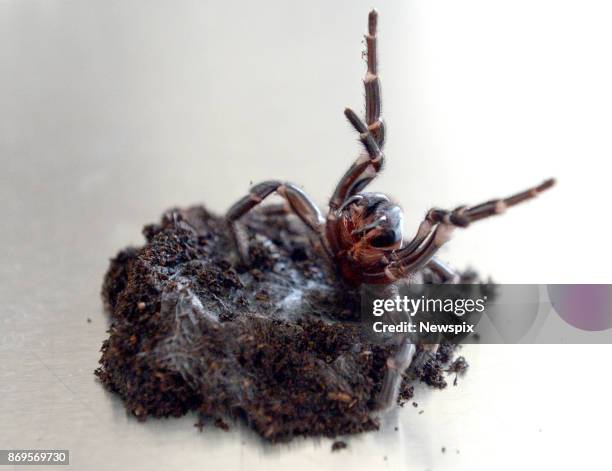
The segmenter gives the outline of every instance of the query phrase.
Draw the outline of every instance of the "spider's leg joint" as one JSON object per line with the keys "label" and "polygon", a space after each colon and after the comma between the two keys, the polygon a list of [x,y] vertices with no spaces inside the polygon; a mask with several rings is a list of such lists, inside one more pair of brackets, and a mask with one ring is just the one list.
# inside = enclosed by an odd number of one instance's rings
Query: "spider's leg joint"
{"label": "spider's leg joint", "polygon": [[378,80],[378,75],[376,74],[374,74],[368,71],[365,76],[364,79],[365,84],[367,85]]}
{"label": "spider's leg joint", "polygon": [[368,126],[368,131],[370,131],[370,132],[379,130],[380,128],[384,126],[384,125],[381,119],[379,118],[378,120]]}
{"label": "spider's leg joint", "polygon": [[451,237],[454,227],[453,225],[444,223],[438,227],[436,231],[434,240],[434,244],[439,247],[446,243]]}
{"label": "spider's leg joint", "polygon": [[[507,208],[507,204],[506,203],[502,201],[497,201],[499,202],[496,202],[494,209],[495,214],[501,214],[505,212]],[[533,194],[534,198],[537,194],[534,190]]]}

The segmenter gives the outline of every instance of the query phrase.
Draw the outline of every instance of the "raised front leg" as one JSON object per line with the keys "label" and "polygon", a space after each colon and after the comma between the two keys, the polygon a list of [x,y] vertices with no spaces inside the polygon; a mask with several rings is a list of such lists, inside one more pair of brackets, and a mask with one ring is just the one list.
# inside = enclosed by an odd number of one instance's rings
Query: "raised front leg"
{"label": "raised front leg", "polygon": [[329,202],[329,209],[327,220],[326,236],[332,252],[336,253],[339,249],[337,237],[337,211],[347,199],[364,189],[377,175],[383,167],[384,157],[382,150],[385,138],[385,126],[381,116],[381,94],[380,79],[378,75],[377,54],[377,12],[373,9],[368,16],[368,30],[365,36],[367,49],[365,53],[367,64],[367,71],[364,78],[365,98],[365,124],[354,111],[348,108],[345,111],[345,115],[349,121],[359,134],[361,141],[367,152],[360,155],[339,181]]}
{"label": "raised front leg", "polygon": [[367,60],[367,72],[364,78],[365,98],[365,106],[366,122],[368,126],[368,130],[374,135],[376,141],[380,148],[384,147],[385,133],[385,126],[381,114],[382,103],[381,94],[380,78],[378,74],[377,59],[377,25],[378,15],[376,10],[372,10],[369,15],[368,22],[368,32],[365,37],[367,48],[366,54]]}
{"label": "raised front leg", "polygon": [[380,79],[378,75],[377,54],[377,22],[378,16],[376,11],[372,10],[369,15],[368,22],[368,31],[365,36],[367,69],[364,79],[365,99],[365,124],[355,112],[348,107],[345,111],[345,115],[349,121],[359,134],[367,153],[360,155],[339,182],[330,201],[330,214],[341,206],[347,198],[364,189],[370,181],[374,179],[378,172],[382,169],[384,157],[382,153],[385,137],[385,127],[381,115],[381,94]]}
{"label": "raised front leg", "polygon": [[365,188],[377,175],[383,167],[384,160],[384,156],[374,136],[368,129],[365,123],[359,118],[355,112],[347,108],[345,111],[345,115],[351,124],[359,134],[359,137],[367,153],[361,154],[340,180],[332,197],[329,204],[331,213],[336,210],[349,198]]}

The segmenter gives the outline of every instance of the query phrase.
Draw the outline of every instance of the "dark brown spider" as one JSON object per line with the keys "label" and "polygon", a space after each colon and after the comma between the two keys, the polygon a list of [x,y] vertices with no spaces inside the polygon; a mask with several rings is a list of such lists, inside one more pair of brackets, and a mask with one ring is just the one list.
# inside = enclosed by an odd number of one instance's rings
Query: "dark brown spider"
{"label": "dark brown spider", "polygon": [[384,158],[382,151],[385,140],[385,126],[381,114],[381,93],[377,65],[377,13],[374,9],[369,15],[368,32],[365,36],[367,71],[364,79],[365,95],[365,122],[350,108],[345,109],[345,115],[357,132],[365,150],[356,160],[340,180],[329,202],[329,209],[326,220],[310,198],[294,184],[275,180],[263,182],[252,187],[250,193],[234,204],[227,213],[227,219],[237,248],[244,261],[246,249],[237,236],[235,224],[238,219],[274,192],[283,197],[292,211],[316,234],[323,250],[336,267],[344,280],[352,284],[387,284],[407,277],[426,266],[446,282],[456,280],[456,274],[434,257],[439,248],[449,240],[452,230],[456,227],[466,227],[473,222],[501,213],[507,208],[532,198],[554,185],[554,180],[550,179],[537,186],[503,199],[492,200],[472,207],[461,206],[451,211],[435,208],[428,211],[412,240],[404,245],[402,232],[403,215],[400,207],[382,193],[362,192],[383,168]]}

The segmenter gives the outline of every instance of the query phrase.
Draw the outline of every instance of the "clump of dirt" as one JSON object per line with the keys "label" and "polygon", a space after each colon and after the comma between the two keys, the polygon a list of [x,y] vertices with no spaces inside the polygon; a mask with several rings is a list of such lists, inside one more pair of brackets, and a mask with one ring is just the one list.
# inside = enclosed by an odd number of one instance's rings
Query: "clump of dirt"
{"label": "clump of dirt", "polygon": [[[201,207],[166,211],[159,223],[144,227],[145,246],[123,250],[112,260],[104,280],[102,296],[110,317],[109,338],[102,344],[100,366],[95,372],[103,384],[123,398],[126,408],[138,418],[176,416],[197,410],[201,418],[225,429],[227,417],[242,421],[269,441],[285,441],[297,436],[324,436],[333,437],[378,429],[378,423],[373,413],[385,370],[387,358],[394,353],[396,346],[375,344],[365,336],[357,321],[360,316],[359,291],[346,286],[327,270],[300,225],[286,215],[262,210],[245,217],[251,264],[238,270],[232,257],[233,251],[224,221]],[[442,375],[453,357],[454,346],[443,346],[435,356],[422,357],[412,375],[438,388],[447,386]],[[411,400],[414,391],[406,375],[401,386],[398,401]]]}
{"label": "clump of dirt", "polygon": [[339,451],[348,447],[347,443],[343,441],[335,441],[332,445],[331,450],[334,451]]}

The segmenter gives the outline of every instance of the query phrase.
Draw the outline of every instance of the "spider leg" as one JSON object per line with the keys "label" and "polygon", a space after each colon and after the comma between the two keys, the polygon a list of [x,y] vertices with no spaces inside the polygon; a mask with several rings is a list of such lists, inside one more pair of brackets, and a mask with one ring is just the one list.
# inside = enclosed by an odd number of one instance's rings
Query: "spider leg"
{"label": "spider leg", "polygon": [[420,247],[427,237],[437,227],[444,225],[451,227],[466,227],[473,222],[483,219],[490,216],[503,213],[507,208],[536,197],[540,193],[552,187],[555,183],[554,179],[550,179],[545,181],[541,184],[506,198],[493,200],[471,207],[461,206],[452,211],[437,209],[431,209],[427,214],[424,221],[421,224],[414,239],[405,246],[393,253],[391,258],[395,260],[400,260],[414,253]]}
{"label": "spider leg", "polygon": [[454,270],[434,256],[425,266],[432,271],[440,280],[440,283],[445,284],[457,284],[460,279],[460,275]]}
{"label": "spider leg", "polygon": [[338,211],[347,199],[360,191],[364,188],[375,178],[382,168],[384,160],[384,156],[372,134],[368,131],[367,127],[359,117],[351,109],[346,109],[345,114],[348,119],[355,128],[360,134],[360,139],[364,146],[367,152],[360,155],[340,180],[329,202],[329,209],[327,217],[326,232],[327,238],[333,252],[337,253],[339,245],[337,239],[337,233]]}
{"label": "spider leg", "polygon": [[357,115],[353,110],[346,108],[345,115],[354,128],[359,132],[360,140],[365,147],[366,153],[362,153],[351,166],[340,180],[330,200],[329,205],[331,211],[335,211],[343,204],[346,199],[362,190],[369,182],[375,178],[383,166],[384,160],[384,156],[376,140],[363,121]]}
{"label": "spider leg", "polygon": [[366,151],[359,156],[339,181],[329,202],[329,208],[326,233],[331,249],[334,253],[338,251],[337,230],[337,211],[347,199],[362,190],[373,180],[383,167],[384,159],[382,148],[384,144],[385,130],[384,121],[380,118],[381,110],[381,98],[380,81],[377,70],[377,12],[373,9],[368,16],[368,31],[365,36],[367,48],[366,54],[367,60],[367,71],[364,79],[366,118],[366,124],[361,120],[353,110],[347,108],[344,114],[359,134]]}
{"label": "spider leg", "polygon": [[270,216],[285,216],[291,212],[291,208],[289,206],[286,201],[281,203],[267,205],[261,208],[261,213]]}
{"label": "spider leg", "polygon": [[275,192],[286,200],[289,207],[301,220],[307,227],[318,235],[320,240],[327,255],[329,255],[329,251],[323,236],[324,219],[320,211],[308,196],[296,186],[290,183],[273,180],[274,181],[266,181],[253,186],[250,190],[248,195],[245,196],[232,205],[226,214],[226,218],[232,239],[242,262],[245,262],[248,257],[246,246],[239,236],[236,225],[238,219],[259,204],[266,198]]}
{"label": "spider leg", "polygon": [[382,105],[380,80],[377,69],[377,25],[378,15],[375,9],[369,13],[368,22],[368,32],[365,36],[367,49],[366,53],[367,63],[367,71],[364,78],[365,98],[365,107],[366,121],[369,131],[373,134],[376,141],[380,148],[384,147],[385,133],[385,127],[383,119],[381,117],[381,109]]}
{"label": "spider leg", "polygon": [[431,209],[426,218],[432,222],[446,222],[461,227],[466,227],[471,223],[494,215],[503,213],[508,208],[528,200],[534,198],[540,193],[552,187],[555,183],[554,179],[550,179],[537,186],[528,189],[506,198],[491,200],[486,202],[469,208],[463,207],[459,207],[452,211],[448,211],[439,209]]}
{"label": "spider leg", "polygon": [[403,373],[408,369],[416,353],[416,346],[408,336],[404,336],[396,353],[387,359],[386,364],[387,369],[384,376],[382,386],[376,400],[378,410],[383,411],[387,410],[395,405],[403,377]]}
{"label": "spider leg", "polygon": [[448,241],[455,227],[466,227],[473,222],[501,213],[507,208],[536,197],[540,193],[552,187],[555,182],[552,178],[539,185],[506,198],[493,200],[471,207],[462,206],[452,211],[433,209],[428,212],[426,218],[421,224],[414,239],[401,249],[391,252],[388,257],[388,263],[375,272],[363,273],[363,282],[376,284],[390,282],[406,276],[428,264],[439,248]]}
{"label": "spider leg", "polygon": [[380,79],[378,75],[377,56],[377,25],[378,15],[376,10],[372,10],[368,17],[368,30],[365,36],[366,44],[366,50],[367,70],[364,78],[365,100],[365,124],[352,109],[345,109],[345,115],[354,128],[359,132],[361,141],[366,149],[367,154],[360,155],[339,182],[330,201],[330,209],[335,210],[343,203],[346,198],[362,190],[375,176],[381,170],[384,158],[382,151],[385,135],[385,126],[381,116],[381,94]]}

